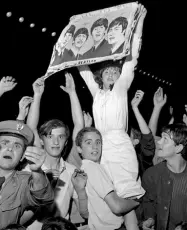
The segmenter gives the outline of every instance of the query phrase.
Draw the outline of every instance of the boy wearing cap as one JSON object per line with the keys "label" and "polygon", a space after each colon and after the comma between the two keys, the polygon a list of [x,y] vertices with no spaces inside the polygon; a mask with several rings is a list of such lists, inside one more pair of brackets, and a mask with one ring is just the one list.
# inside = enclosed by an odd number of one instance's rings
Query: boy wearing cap
{"label": "boy wearing cap", "polygon": [[[17,121],[4,121],[0,123],[0,229],[5,228],[9,225],[18,223],[20,218],[24,211],[29,207],[40,206],[40,205],[49,203],[53,201],[53,193],[47,179],[45,175],[41,169],[41,167],[45,159],[45,154],[43,150],[37,147],[30,146],[33,141],[33,133],[30,128],[26,125]],[[30,163],[29,165],[31,173],[29,172],[25,172],[17,171],[16,168],[23,157],[25,157]]]}

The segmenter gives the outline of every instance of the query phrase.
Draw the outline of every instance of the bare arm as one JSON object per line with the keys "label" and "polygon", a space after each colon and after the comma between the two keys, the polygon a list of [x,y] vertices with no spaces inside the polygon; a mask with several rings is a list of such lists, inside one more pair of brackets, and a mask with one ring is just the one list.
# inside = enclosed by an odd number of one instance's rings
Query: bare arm
{"label": "bare arm", "polygon": [[33,84],[33,92],[34,90],[33,102],[31,104],[29,112],[27,119],[27,124],[33,131],[35,135],[35,142],[34,144],[39,147],[41,147],[40,140],[37,129],[38,124],[39,120],[40,112],[40,106],[41,98],[43,94],[45,85],[44,86],[44,82],[43,78],[38,78]]}
{"label": "bare arm", "polygon": [[29,105],[33,100],[33,98],[31,97],[26,96],[22,97],[22,98],[19,103],[19,113],[17,117],[17,121],[18,120],[25,122],[25,117],[26,119],[29,109]]}
{"label": "bare arm", "polygon": [[138,90],[135,95],[135,96],[131,102],[132,108],[134,113],[139,126],[140,130],[142,134],[149,134],[150,132],[150,130],[148,126],[140,112],[138,106],[141,101],[143,98],[144,92],[140,90]]}
{"label": "bare arm", "polygon": [[125,199],[118,196],[115,191],[113,191],[109,193],[104,199],[107,204],[111,210],[115,215],[123,215],[129,212],[139,205],[139,203],[133,200],[129,199]]}
{"label": "bare arm", "polygon": [[78,204],[80,215],[84,218],[88,218],[89,213],[88,212],[88,199],[85,188],[87,181],[87,175],[83,171],[76,169],[75,170],[73,174],[71,179],[75,190],[77,192],[78,198]]}
{"label": "bare arm", "polygon": [[157,127],[158,121],[162,107],[164,106],[167,100],[167,96],[165,95],[163,95],[163,90],[160,86],[156,92],[155,92],[153,100],[154,104],[153,112],[152,113],[149,123],[149,127],[152,132],[153,136],[155,136],[157,131]]}
{"label": "bare arm", "polygon": [[84,80],[93,97],[94,98],[98,89],[99,89],[98,85],[95,81],[94,79],[94,75],[93,74],[88,66],[79,66],[78,69],[81,76]]}
{"label": "bare arm", "polygon": [[74,142],[77,135],[77,134],[84,126],[83,115],[80,103],[75,89],[75,86],[73,78],[71,74],[66,73],[65,78],[66,76],[66,86],[61,86],[59,87],[65,91],[65,92],[69,94],[71,105],[71,109],[73,122],[74,124],[73,134],[72,138]]}
{"label": "bare arm", "polygon": [[137,23],[132,39],[131,48],[131,52],[130,54],[125,61],[122,68],[122,72],[120,77],[118,81],[116,82],[116,86],[123,91],[125,87],[127,90],[130,86],[134,78],[134,69],[137,64],[137,60],[139,56],[139,52],[141,47],[141,40],[143,28],[144,20],[147,13],[147,11],[142,4],[140,11],[141,11],[140,13],[141,15]]}

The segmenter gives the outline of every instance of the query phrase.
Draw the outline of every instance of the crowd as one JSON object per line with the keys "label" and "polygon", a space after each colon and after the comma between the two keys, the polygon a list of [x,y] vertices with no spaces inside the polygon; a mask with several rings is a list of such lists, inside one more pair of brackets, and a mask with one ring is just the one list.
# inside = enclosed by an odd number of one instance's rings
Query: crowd
{"label": "crowd", "polygon": [[[139,19],[132,38],[130,55],[119,61],[105,61],[97,72],[93,74],[89,66],[78,66],[79,74],[84,80],[93,98],[93,119],[89,113],[83,112],[77,95],[74,77],[70,73],[65,74],[65,86],[59,87],[68,94],[70,103],[73,125],[72,132],[64,122],[56,118],[46,121],[38,127],[40,116],[40,105],[45,88],[45,81],[43,77],[37,79],[33,84],[33,97],[25,96],[19,101],[19,114],[15,120],[0,121],[0,229],[55,230],[77,229],[82,230],[136,230],[140,229],[171,230],[187,229],[187,117],[184,113],[183,120],[179,123],[175,123],[174,116],[162,129],[158,137],[158,123],[162,109],[167,102],[167,97],[160,86],[154,94],[153,101],[154,107],[149,122],[145,120],[139,108],[144,96],[144,91],[137,90],[130,104],[137,123],[129,122],[128,115],[128,91],[134,78],[134,72],[139,55],[144,20],[147,12],[145,8],[141,6],[142,15]],[[0,82],[0,97],[5,93],[14,89],[17,83],[14,78],[8,76],[2,78]],[[65,160],[67,146],[71,140],[72,147]]]}

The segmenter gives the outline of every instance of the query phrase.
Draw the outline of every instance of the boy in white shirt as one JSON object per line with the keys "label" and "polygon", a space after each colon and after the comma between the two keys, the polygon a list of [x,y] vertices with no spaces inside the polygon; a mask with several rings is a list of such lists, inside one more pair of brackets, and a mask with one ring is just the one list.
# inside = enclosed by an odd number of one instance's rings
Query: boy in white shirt
{"label": "boy in white shirt", "polygon": [[86,190],[88,198],[88,208],[89,214],[88,221],[88,225],[90,229],[104,230],[125,229],[123,224],[124,220],[123,218],[124,214],[128,213],[138,205],[138,202],[129,199],[125,199],[118,196],[114,188],[114,186],[110,178],[101,164],[100,166],[100,161],[102,153],[102,137],[99,131],[92,127],[86,127],[81,130],[77,135],[76,140],[77,149],[83,159],[81,169],[87,174],[88,180],[87,178]]}

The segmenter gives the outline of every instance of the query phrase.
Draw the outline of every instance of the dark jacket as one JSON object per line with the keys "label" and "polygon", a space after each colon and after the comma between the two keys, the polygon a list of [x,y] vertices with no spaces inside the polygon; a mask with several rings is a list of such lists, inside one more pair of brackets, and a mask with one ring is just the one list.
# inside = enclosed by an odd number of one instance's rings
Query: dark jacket
{"label": "dark jacket", "polygon": [[[143,198],[143,201],[142,206],[143,204],[144,218],[146,219],[151,218],[155,219],[156,223],[156,228],[154,229],[161,230],[168,230],[169,220],[170,206],[172,198],[173,186],[173,181],[170,174],[168,167],[167,169],[166,161],[164,161],[152,167],[151,167],[147,170],[146,171],[143,176],[142,183],[143,188],[147,191]],[[183,216],[184,217],[180,216],[182,223],[183,219],[183,218],[187,218],[187,216],[183,215]],[[187,183],[187,169],[185,169],[186,177],[186,182],[184,183]],[[187,191],[181,191],[181,193],[183,193],[187,195]],[[184,204],[186,208],[187,204]]]}

